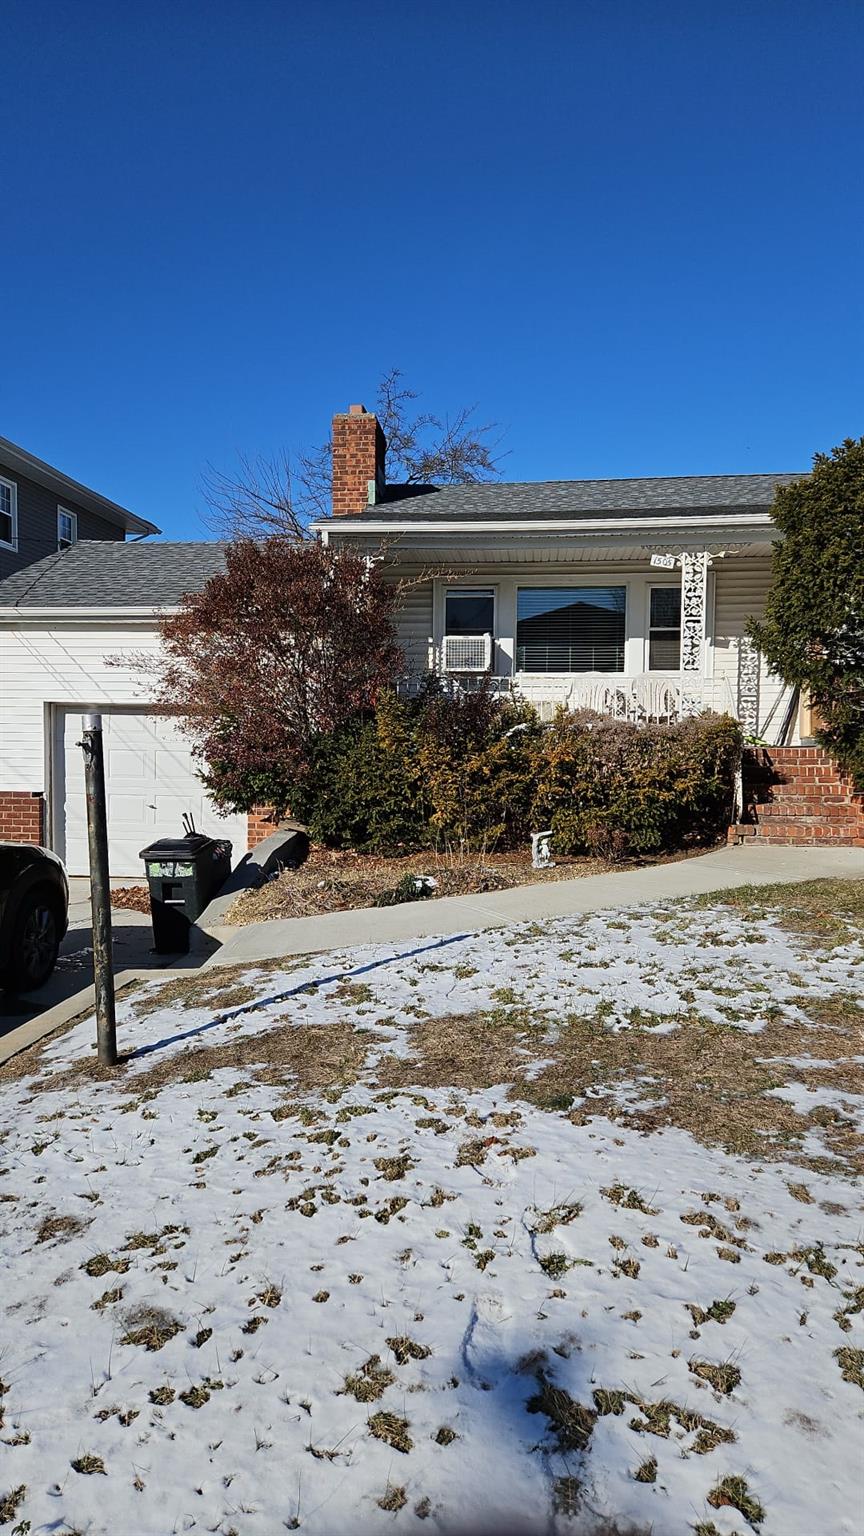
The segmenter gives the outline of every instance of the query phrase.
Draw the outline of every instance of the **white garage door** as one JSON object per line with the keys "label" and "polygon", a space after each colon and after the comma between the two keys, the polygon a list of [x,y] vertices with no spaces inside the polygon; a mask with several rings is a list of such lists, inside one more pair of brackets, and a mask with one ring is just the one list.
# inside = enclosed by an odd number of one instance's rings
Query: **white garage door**
{"label": "white garage door", "polygon": [[[109,839],[109,860],[111,876],[144,876],[140,850],[156,837],[182,836],[182,813],[192,814],[196,830],[232,840],[234,863],[248,848],[245,816],[218,816],[196,775],[191,750],[175,726],[166,719],[139,713],[108,711],[102,713]],[[53,782],[56,794],[54,827],[56,848],[71,875],[88,874],[89,865],[80,709],[63,711],[57,730]]]}

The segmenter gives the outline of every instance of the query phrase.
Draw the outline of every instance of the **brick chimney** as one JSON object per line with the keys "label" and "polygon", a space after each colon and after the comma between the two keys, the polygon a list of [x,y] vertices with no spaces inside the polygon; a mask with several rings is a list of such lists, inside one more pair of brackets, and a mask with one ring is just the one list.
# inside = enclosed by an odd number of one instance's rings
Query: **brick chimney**
{"label": "brick chimney", "polygon": [[332,424],[332,510],[334,517],[359,513],[382,496],[385,483],[384,464],[386,441],[377,418],[361,404],[352,404],[347,413],[335,414]]}

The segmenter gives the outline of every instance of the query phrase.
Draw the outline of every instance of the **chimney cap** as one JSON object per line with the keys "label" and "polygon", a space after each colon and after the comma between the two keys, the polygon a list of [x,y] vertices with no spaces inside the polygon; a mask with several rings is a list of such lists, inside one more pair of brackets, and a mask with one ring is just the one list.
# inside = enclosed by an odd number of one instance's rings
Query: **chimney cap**
{"label": "chimney cap", "polygon": [[348,414],[351,415],[368,414],[367,409],[364,404],[350,404]]}

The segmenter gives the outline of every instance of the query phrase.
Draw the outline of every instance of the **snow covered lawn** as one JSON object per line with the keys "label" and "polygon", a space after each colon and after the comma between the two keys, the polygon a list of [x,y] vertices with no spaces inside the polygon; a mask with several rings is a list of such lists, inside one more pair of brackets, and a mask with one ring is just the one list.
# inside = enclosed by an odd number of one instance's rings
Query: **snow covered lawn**
{"label": "snow covered lawn", "polygon": [[121,1004],[122,1067],[106,1075],[94,1067],[91,1020],[0,1070],[0,1528],[23,1533],[307,1532],[311,1536],[389,1532],[653,1532],[655,1536],[853,1536],[860,1531],[864,1342],[864,1223],[862,1213],[864,898],[860,881],[569,919],[398,949],[388,946],[145,985]]}

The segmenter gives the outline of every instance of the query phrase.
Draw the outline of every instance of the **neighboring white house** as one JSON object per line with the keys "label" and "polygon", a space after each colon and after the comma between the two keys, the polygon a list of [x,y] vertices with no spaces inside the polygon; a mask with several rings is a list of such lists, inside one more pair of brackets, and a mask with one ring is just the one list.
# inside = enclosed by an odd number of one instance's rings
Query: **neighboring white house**
{"label": "neighboring white house", "polygon": [[559,702],[632,719],[671,719],[706,708],[734,714],[752,737],[774,743],[800,740],[792,695],[765,667],[747,639],[747,620],[762,613],[771,578],[772,504],[775,487],[800,477],[778,474],[439,486],[386,485],[383,473],[384,439],[374,416],[356,406],[333,423],[334,515],[313,525],[320,537],[387,559],[412,583],[407,590],[398,622],[411,680],[431,668],[465,688],[488,676],[497,689],[523,695],[548,716]]}
{"label": "neighboring white house", "polygon": [[152,714],[152,686],[136,658],[156,652],[159,614],[175,608],[182,592],[199,589],[224,563],[224,546],[214,543],[138,543],[81,541],[0,581],[0,836],[45,842],[63,858],[71,875],[86,874],[89,868],[81,741],[81,711],[95,709],[103,714],[111,874],[142,877],[141,848],[154,837],[181,834],[183,812],[191,813],[198,829],[232,840],[235,858],[247,850],[247,817],[219,817],[203,790],[189,746],[172,722]]}

